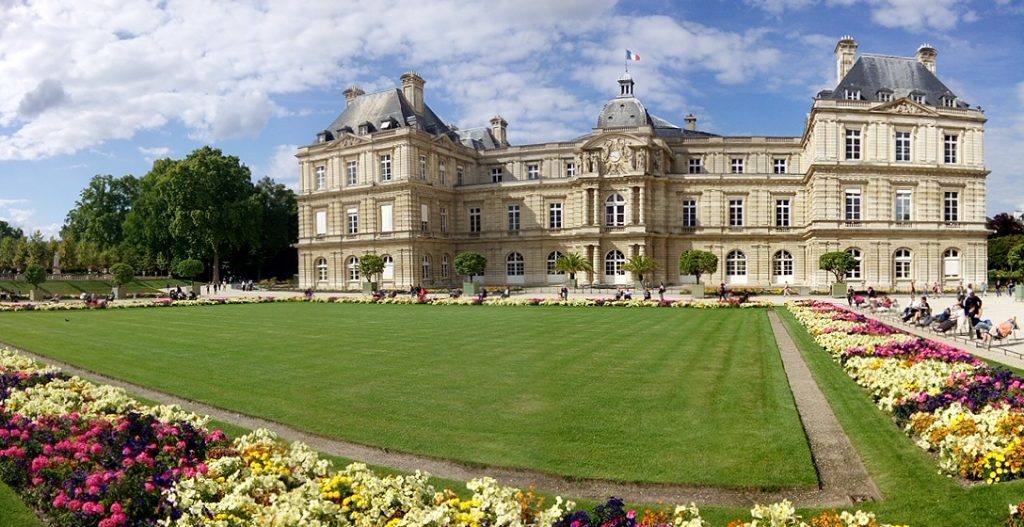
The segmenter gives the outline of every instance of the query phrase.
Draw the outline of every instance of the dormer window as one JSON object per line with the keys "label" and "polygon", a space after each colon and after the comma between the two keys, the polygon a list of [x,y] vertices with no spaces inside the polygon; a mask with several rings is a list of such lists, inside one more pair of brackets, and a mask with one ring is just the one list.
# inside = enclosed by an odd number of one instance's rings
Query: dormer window
{"label": "dormer window", "polygon": [[358,126],[358,131],[359,135],[366,135],[374,131],[372,124],[368,122],[364,122]]}
{"label": "dormer window", "polygon": [[847,100],[861,100],[861,91],[856,89],[846,89],[844,92],[844,98]]}
{"label": "dormer window", "polygon": [[921,104],[925,104],[925,95],[922,93],[917,92],[915,93],[911,93],[910,96],[911,100],[916,103]]}
{"label": "dormer window", "polygon": [[952,96],[943,96],[941,99],[943,107],[952,108],[956,107],[956,97]]}
{"label": "dormer window", "polygon": [[877,100],[880,102],[888,102],[892,100],[892,92],[884,89],[877,92]]}
{"label": "dormer window", "polygon": [[385,130],[390,128],[392,124],[390,120],[382,120],[380,124],[380,128],[381,130]]}

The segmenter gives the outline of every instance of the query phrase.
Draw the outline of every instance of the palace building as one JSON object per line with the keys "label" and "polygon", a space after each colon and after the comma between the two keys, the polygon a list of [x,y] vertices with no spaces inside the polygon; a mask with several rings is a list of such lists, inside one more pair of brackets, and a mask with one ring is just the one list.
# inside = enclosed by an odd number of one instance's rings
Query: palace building
{"label": "palace building", "polygon": [[618,80],[618,94],[604,105],[590,134],[557,143],[509,145],[506,121],[497,115],[486,128],[458,129],[439,118],[426,103],[423,78],[411,72],[401,76],[401,87],[369,94],[354,86],[345,91],[346,106],[339,117],[297,153],[300,167],[299,287],[336,290],[360,288],[358,259],[369,252],[383,256],[386,266],[380,285],[385,288],[458,286],[466,277],[454,275],[453,258],[462,251],[480,252],[488,259],[484,285],[552,285],[568,281],[553,268],[557,257],[574,251],[591,261],[594,271],[578,277],[580,283],[625,284],[634,280],[621,267],[632,256],[643,253],[659,262],[652,279],[670,284],[691,283],[694,277],[679,275],[678,260],[683,251],[702,248],[718,255],[719,269],[701,281],[754,287],[799,286],[824,289],[830,276],[817,268],[820,254],[840,250],[851,252],[860,264],[846,280],[858,288],[907,289],[913,279],[921,290],[937,281],[947,287],[985,281],[987,268],[984,112],[960,99],[937,78],[937,51],[926,43],[911,57],[857,54],[858,42],[846,35],[836,45],[836,88],[816,94],[802,136],[724,136],[698,130],[696,117],[686,115],[682,128],[651,114],[634,94],[634,82],[627,73]]}

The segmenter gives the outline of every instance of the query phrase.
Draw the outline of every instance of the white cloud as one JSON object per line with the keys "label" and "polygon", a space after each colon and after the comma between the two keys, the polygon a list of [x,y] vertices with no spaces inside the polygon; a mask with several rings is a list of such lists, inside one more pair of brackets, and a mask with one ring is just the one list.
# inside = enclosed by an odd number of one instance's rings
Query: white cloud
{"label": "white cloud", "polygon": [[156,160],[168,157],[172,150],[171,147],[161,146],[159,147],[138,147],[138,151],[142,154],[144,159],[148,162],[151,163]]}
{"label": "white cloud", "polygon": [[866,0],[872,8],[871,17],[872,21],[884,27],[893,28],[900,28],[914,32],[920,32],[936,30],[941,31],[947,31],[955,28],[963,13],[962,0]]}
{"label": "white cloud", "polygon": [[986,130],[986,165],[992,171],[987,181],[989,196],[989,214],[1018,210],[1024,210],[1024,194],[1020,191],[1021,183],[1024,179],[1024,80],[1015,86],[1016,105],[1010,112],[1001,117],[993,117]]}
{"label": "white cloud", "polygon": [[778,15],[787,10],[795,10],[805,8],[815,4],[817,0],[745,0],[746,4],[759,8],[774,14]]}
{"label": "white cloud", "polygon": [[268,176],[275,180],[275,182],[285,184],[294,190],[298,190],[299,174],[299,169],[297,160],[295,156],[299,146],[290,144],[277,145],[274,150],[274,154],[267,160],[265,164],[252,167],[252,174],[254,179],[260,179],[264,176]]}

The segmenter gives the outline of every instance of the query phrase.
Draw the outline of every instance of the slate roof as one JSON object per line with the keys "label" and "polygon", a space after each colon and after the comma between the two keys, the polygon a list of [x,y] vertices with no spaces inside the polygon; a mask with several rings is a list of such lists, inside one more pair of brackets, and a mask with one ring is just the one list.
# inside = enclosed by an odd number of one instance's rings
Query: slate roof
{"label": "slate roof", "polygon": [[[436,136],[451,133],[450,128],[425,104],[422,114],[415,111],[400,89],[390,89],[384,91],[361,95],[353,100],[339,116],[326,128],[336,139],[342,132],[357,133],[361,124],[372,125],[371,132],[400,127],[415,127]],[[386,128],[381,125],[386,121],[390,123]]]}
{"label": "slate roof", "polygon": [[465,146],[479,150],[485,150],[499,148],[500,146],[493,136],[490,127],[479,127],[475,128],[458,130],[454,133],[458,135],[458,141]]}
{"label": "slate roof", "polygon": [[[819,93],[819,98],[844,99],[847,90],[861,90],[861,100],[878,101],[877,94],[879,90],[891,90],[893,99],[908,97],[913,91],[925,95],[925,105],[942,106],[941,97],[946,96],[954,99],[955,94],[939,80],[937,76],[914,58],[864,54],[859,58],[835,89],[830,93],[826,91]],[[956,107],[965,108],[970,106],[962,101],[956,101]]]}

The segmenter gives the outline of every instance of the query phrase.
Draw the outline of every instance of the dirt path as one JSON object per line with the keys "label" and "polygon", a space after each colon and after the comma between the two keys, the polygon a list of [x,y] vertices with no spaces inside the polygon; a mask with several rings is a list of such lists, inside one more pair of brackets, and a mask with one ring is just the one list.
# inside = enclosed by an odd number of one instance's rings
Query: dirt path
{"label": "dirt path", "polygon": [[527,488],[532,485],[547,492],[567,497],[603,500],[610,496],[617,496],[633,503],[650,503],[746,506],[789,499],[799,506],[846,506],[868,499],[879,499],[880,495],[811,375],[795,344],[773,310],[769,315],[798,410],[806,432],[819,475],[820,487],[802,487],[767,491],[756,488],[730,488],[674,484],[628,483],[603,480],[571,478],[536,471],[484,466],[472,466],[448,460],[400,452],[314,435],[284,424],[212,406],[151,389],[26,351],[21,352],[39,361],[60,367],[67,373],[102,383],[121,387],[141,397],[166,404],[176,404],[190,411],[250,429],[265,428],[274,431],[283,439],[303,442],[321,452],[409,472],[420,470],[439,477],[464,481],[483,476],[493,477],[504,485]]}

